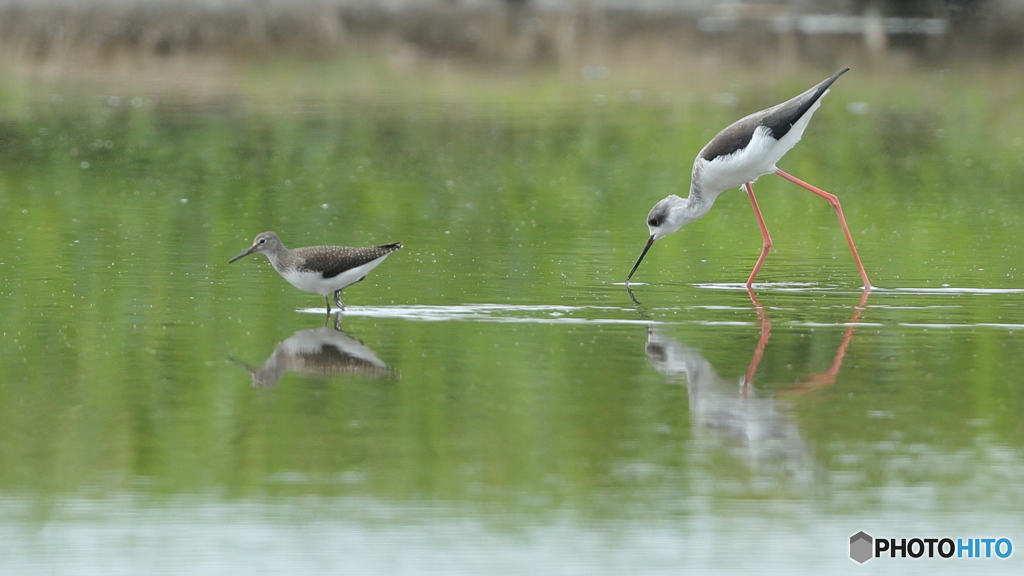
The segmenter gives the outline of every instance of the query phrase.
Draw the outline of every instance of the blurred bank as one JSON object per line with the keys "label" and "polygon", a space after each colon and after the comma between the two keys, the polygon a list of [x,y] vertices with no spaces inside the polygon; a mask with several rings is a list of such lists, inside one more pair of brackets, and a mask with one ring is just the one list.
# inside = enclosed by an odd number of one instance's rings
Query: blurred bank
{"label": "blurred bank", "polygon": [[223,66],[278,57],[324,60],[366,55],[398,69],[439,62],[503,69],[556,69],[566,79],[602,77],[625,69],[669,76],[697,67],[714,68],[741,65],[783,70],[807,66],[834,68],[837,64],[885,68],[1012,60],[1024,54],[1024,0],[805,0],[745,1],[677,0],[232,0],[205,1],[51,0],[44,2],[0,1],[0,63],[9,69],[44,77],[90,74],[147,74],[155,63],[188,60],[192,66]]}

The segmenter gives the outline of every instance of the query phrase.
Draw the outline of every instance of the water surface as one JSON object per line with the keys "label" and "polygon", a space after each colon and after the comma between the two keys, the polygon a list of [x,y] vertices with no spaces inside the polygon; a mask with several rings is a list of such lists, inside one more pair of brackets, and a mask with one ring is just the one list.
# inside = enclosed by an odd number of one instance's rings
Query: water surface
{"label": "water surface", "polygon": [[[0,509],[0,571],[15,573],[678,573],[680,568],[819,573],[853,571],[846,542],[857,530],[893,537],[1007,537],[1024,546],[1024,428],[1021,423],[1024,338],[1019,140],[1012,124],[991,122],[993,106],[956,91],[946,75],[918,81],[948,91],[950,102],[906,101],[864,85],[833,91],[782,168],[839,195],[865,265],[878,289],[865,295],[830,206],[779,178],[765,177],[755,186],[776,244],[751,294],[742,285],[758,254],[761,239],[744,193],[724,193],[709,215],[654,245],[629,291],[621,283],[647,238],[644,217],[656,199],[686,190],[691,159],[704,141],[737,114],[787,95],[741,95],[734,110],[712,94],[583,95],[570,106],[513,111],[417,104],[416,99],[311,101],[266,109],[239,102],[194,106],[159,95],[39,94],[4,120],[0,149]],[[288,246],[403,242],[406,246],[344,295],[349,308],[337,324],[323,313],[322,298],[292,289],[260,256],[226,264],[262,230],[276,230]],[[875,571],[959,572],[959,562],[875,560]],[[1019,572],[1020,553],[986,562],[985,570]]]}

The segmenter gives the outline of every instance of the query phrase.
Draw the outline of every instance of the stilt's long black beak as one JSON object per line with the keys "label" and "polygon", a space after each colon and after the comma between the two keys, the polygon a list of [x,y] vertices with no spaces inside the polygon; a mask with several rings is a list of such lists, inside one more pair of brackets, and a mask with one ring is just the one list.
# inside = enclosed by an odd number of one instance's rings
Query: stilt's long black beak
{"label": "stilt's long black beak", "polygon": [[254,252],[258,245],[254,244],[254,245],[247,249],[230,260],[229,259],[229,264],[242,258]]}
{"label": "stilt's long black beak", "polygon": [[651,247],[655,241],[655,236],[652,234],[646,244],[642,252],[634,265],[627,278],[625,283],[628,284],[632,276],[636,271],[646,254]]}

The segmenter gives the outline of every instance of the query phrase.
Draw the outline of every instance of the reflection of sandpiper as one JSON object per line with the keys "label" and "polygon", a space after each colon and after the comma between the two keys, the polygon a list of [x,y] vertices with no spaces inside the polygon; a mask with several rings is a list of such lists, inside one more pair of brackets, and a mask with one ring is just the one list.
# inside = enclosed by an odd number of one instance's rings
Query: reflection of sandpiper
{"label": "reflection of sandpiper", "polygon": [[274,387],[285,372],[296,372],[322,376],[328,378],[338,375],[356,374],[373,378],[395,379],[399,377],[399,372],[389,367],[359,340],[342,331],[326,327],[299,331],[277,345],[273,353],[261,367],[257,368],[235,361],[250,372],[254,387]]}
{"label": "reflection of sandpiper", "polygon": [[[646,354],[656,370],[670,376],[685,375],[692,425],[700,438],[714,438],[734,442],[733,449],[741,454],[754,470],[779,464],[792,476],[806,470],[807,449],[795,421],[778,399],[756,394],[752,386],[755,373],[771,334],[770,320],[753,293],[748,291],[759,318],[760,336],[746,373],[738,383],[720,377],[699,350],[682,344],[656,329],[649,327]],[[811,377],[803,384],[791,389],[790,393],[818,389],[834,383],[857,323],[866,303],[869,291],[865,290],[856,308],[831,366],[826,372]]]}

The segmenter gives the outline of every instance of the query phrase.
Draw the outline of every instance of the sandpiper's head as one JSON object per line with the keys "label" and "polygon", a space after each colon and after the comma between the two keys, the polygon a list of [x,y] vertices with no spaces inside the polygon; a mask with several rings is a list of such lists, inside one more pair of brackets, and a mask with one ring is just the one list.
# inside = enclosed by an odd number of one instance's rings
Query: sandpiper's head
{"label": "sandpiper's head", "polygon": [[276,250],[284,248],[279,238],[274,232],[269,231],[258,234],[255,238],[252,245],[247,249],[229,261],[231,263],[255,252],[266,253],[270,253]]}
{"label": "sandpiper's head", "polygon": [[646,245],[627,278],[627,283],[639,266],[644,257],[654,242],[674,232],[693,218],[687,219],[686,207],[687,201],[673,194],[656,203],[647,216],[647,223],[650,235]]}

